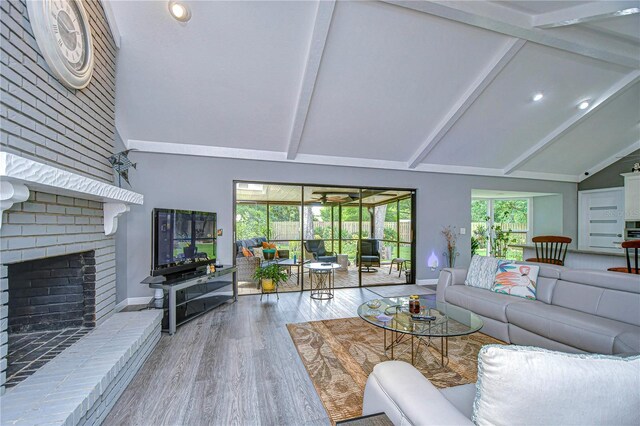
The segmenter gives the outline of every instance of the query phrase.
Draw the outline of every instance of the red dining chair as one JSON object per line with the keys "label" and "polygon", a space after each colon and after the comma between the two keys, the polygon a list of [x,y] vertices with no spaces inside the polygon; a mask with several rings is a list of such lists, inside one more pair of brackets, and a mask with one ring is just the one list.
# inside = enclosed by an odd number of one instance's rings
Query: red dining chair
{"label": "red dining chair", "polygon": [[538,236],[531,238],[535,245],[536,253],[536,257],[527,259],[525,260],[527,261],[553,264],[563,266],[565,260],[568,247],[568,244],[572,242],[572,238],[561,236]]}
{"label": "red dining chair", "polygon": [[[627,267],[615,267],[607,269],[610,271],[627,273],[640,274],[639,266],[638,261],[639,257],[638,255],[638,251],[640,247],[640,240],[633,240],[629,241],[622,242],[621,246],[625,249],[627,265]],[[631,267],[631,250],[629,249],[633,249],[634,255],[634,268]]]}

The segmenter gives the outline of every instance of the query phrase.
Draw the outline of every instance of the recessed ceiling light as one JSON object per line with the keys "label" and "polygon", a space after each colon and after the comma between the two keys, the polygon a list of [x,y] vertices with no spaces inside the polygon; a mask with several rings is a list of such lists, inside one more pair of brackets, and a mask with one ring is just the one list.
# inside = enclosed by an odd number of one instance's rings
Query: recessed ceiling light
{"label": "recessed ceiling light", "polygon": [[544,97],[543,93],[539,92],[533,95],[533,101],[539,101]]}
{"label": "recessed ceiling light", "polygon": [[580,110],[584,110],[588,108],[590,106],[590,102],[587,100],[583,100],[585,101],[580,102],[578,106],[578,107]]}
{"label": "recessed ceiling light", "polygon": [[173,1],[169,1],[169,10],[171,15],[177,20],[181,22],[186,22],[190,20],[191,14],[190,10],[186,4],[179,2]]}

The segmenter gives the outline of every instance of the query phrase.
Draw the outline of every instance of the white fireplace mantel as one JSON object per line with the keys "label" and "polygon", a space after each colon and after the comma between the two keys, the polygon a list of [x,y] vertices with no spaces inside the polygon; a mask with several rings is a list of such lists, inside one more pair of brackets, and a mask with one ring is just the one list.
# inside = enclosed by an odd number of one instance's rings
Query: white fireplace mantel
{"label": "white fireplace mantel", "polygon": [[143,195],[129,190],[55,167],[31,160],[14,154],[3,152],[0,156],[0,215],[14,204],[28,200],[30,190],[35,190],[60,195],[103,202],[104,222],[105,235],[113,235],[117,229],[117,218],[129,210],[131,205],[143,205]]}

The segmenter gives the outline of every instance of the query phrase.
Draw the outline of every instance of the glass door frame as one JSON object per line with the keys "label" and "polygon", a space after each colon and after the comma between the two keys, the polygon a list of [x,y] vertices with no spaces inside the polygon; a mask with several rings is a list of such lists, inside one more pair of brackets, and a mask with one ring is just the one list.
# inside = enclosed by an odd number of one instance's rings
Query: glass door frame
{"label": "glass door frame", "polygon": [[[232,184],[232,201],[233,205],[232,218],[232,247],[233,265],[236,265],[236,248],[237,234],[236,223],[238,201],[237,196],[237,184],[244,183],[268,185],[296,186],[301,188],[300,204],[294,203],[269,201],[257,202],[255,204],[265,204],[267,211],[267,233],[270,234],[269,223],[269,205],[299,205],[301,209],[300,220],[300,240],[286,240],[289,241],[300,241],[301,260],[304,262],[304,244],[306,240],[304,235],[305,205],[304,193],[305,187],[318,187],[342,189],[346,188],[353,189],[357,188],[360,196],[358,205],[359,211],[359,216],[357,247],[357,253],[361,252],[361,247],[363,223],[363,205],[362,198],[363,190],[372,191],[404,191],[410,193],[389,201],[398,203],[396,222],[398,231],[398,241],[378,240],[382,242],[391,242],[396,244],[398,257],[400,253],[400,244],[410,244],[411,248],[410,268],[412,279],[412,283],[416,283],[416,243],[415,239],[417,222],[416,217],[416,210],[417,188],[384,187],[353,185],[344,185],[313,183],[282,182],[240,179],[233,179]],[[411,199],[411,213],[410,242],[400,241],[400,217],[399,202],[405,199]],[[341,235],[342,225],[342,204],[337,204],[338,210],[338,254],[342,248],[342,239]],[[334,206],[331,208],[331,226],[332,248],[335,252],[335,245],[336,237],[335,233]],[[358,267],[358,285],[343,288],[357,288],[370,287],[370,285],[363,285],[362,278],[362,269]],[[300,291],[305,291],[305,276],[303,266],[301,264],[300,275]],[[389,283],[388,285],[400,285],[403,283]]]}

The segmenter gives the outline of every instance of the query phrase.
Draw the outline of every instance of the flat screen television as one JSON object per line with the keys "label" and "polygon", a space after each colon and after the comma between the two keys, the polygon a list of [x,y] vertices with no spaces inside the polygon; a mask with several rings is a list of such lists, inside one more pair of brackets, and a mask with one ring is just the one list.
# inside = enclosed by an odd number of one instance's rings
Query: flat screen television
{"label": "flat screen television", "polygon": [[151,276],[168,275],[188,271],[216,261],[216,213],[185,210],[163,209],[157,208],[152,211],[152,267]]}

